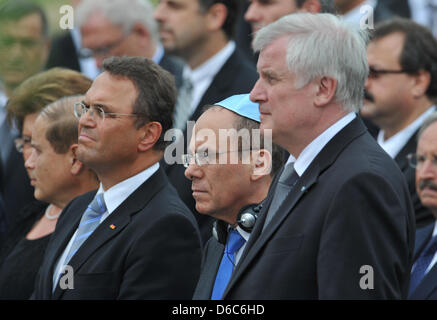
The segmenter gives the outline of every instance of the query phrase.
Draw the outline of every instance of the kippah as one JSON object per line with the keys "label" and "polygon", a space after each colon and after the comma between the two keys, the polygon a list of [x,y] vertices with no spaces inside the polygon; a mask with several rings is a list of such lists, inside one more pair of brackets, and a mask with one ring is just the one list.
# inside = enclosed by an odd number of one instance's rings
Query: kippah
{"label": "kippah", "polygon": [[249,94],[241,94],[237,95],[234,95],[214,104],[215,105],[221,106],[238,114],[244,117],[251,119],[255,121],[260,122],[260,116],[259,107],[258,103],[252,102],[249,98]]}

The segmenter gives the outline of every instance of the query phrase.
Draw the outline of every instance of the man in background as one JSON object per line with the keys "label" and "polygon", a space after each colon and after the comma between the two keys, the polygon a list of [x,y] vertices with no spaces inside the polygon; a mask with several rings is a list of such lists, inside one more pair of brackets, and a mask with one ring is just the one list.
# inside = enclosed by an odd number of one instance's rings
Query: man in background
{"label": "man in background", "polygon": [[435,109],[434,101],[437,97],[437,41],[428,29],[410,20],[397,18],[378,25],[372,34],[372,38],[367,47],[367,58],[370,71],[365,86],[365,96],[364,105],[361,111],[361,115],[375,124],[380,128],[376,138],[379,144],[396,162],[405,176],[415,210],[416,222],[418,228],[434,221],[432,214],[424,207],[417,195],[415,183],[415,170],[408,165],[407,154],[415,152],[417,144],[417,134],[422,123]]}
{"label": "man in background", "polygon": [[409,299],[416,300],[437,300],[437,268],[436,264],[437,258],[436,254],[437,250],[437,226],[436,222],[437,216],[437,113],[432,113],[424,122],[418,134],[418,138],[417,151],[409,155],[409,163],[416,171],[416,183],[417,193],[423,205],[432,212],[434,219],[433,223],[416,231],[416,241],[414,257],[415,262],[412,269],[410,284]]}

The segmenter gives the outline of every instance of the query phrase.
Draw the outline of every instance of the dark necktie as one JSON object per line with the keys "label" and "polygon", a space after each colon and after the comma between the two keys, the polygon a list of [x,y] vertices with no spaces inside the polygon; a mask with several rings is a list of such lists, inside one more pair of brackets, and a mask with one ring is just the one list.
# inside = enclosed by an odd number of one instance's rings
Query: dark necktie
{"label": "dark necktie", "polygon": [[423,279],[426,271],[432,260],[437,250],[437,236],[434,236],[422,252],[418,259],[416,261],[415,266],[411,274],[409,296],[414,291]]}
{"label": "dark necktie", "polygon": [[296,183],[299,178],[299,176],[294,169],[294,163],[288,163],[285,167],[278,181],[272,201],[269,209],[267,214],[263,229],[264,230],[274,216],[285,199]]}
{"label": "dark necktie", "polygon": [[239,234],[237,230],[232,230],[229,235],[229,239],[228,239],[217,275],[211,297],[211,300],[221,300],[224,292],[231,277],[235,264],[235,253],[242,247],[245,242],[244,238]]}

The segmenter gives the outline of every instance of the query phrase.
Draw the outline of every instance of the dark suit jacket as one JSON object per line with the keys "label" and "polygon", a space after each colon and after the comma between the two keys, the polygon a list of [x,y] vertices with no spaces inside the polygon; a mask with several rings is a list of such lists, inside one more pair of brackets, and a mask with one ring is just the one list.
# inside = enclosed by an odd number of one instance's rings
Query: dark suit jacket
{"label": "dark suit jacket", "polygon": [[[16,150],[13,141],[10,145],[10,148],[6,162],[3,164],[0,163],[0,192],[3,197],[7,228],[12,227],[16,221],[15,221],[18,214],[23,208],[34,200],[34,188],[30,185],[30,181],[24,166],[24,160],[22,155]],[[1,137],[0,141],[6,141],[6,139],[12,140],[16,137],[11,134],[12,133],[6,120],[3,124],[4,128],[0,128],[5,135]],[[3,144],[1,148],[5,147]]]}
{"label": "dark suit jacket", "polygon": [[164,55],[159,63],[161,67],[169,72],[173,75],[175,80],[176,88],[180,88],[182,84],[183,78],[183,68],[184,66],[183,61],[175,57],[164,54]]}
{"label": "dark suit jacket", "polygon": [[[356,118],[328,142],[300,178],[270,223],[261,234],[267,209],[269,208],[274,191],[272,186],[258,222],[255,226],[241,259],[234,272],[224,295],[225,299],[359,299],[407,298],[410,271],[414,246],[414,213],[404,177],[395,163],[377,144],[369,134],[360,119]],[[371,266],[373,275],[367,270],[362,266]],[[365,289],[367,285],[373,285],[373,289]]]}
{"label": "dark suit jacket", "polygon": [[[412,293],[409,297],[409,299],[414,300],[437,300],[437,265],[434,265],[425,276],[422,281]],[[428,243],[431,239],[434,227],[434,223],[423,228],[417,229],[416,234],[416,240],[414,257],[414,261],[416,261]]]}
{"label": "dark suit jacket", "polygon": [[415,169],[410,167],[408,164],[407,155],[410,153],[415,153],[417,146],[417,138],[418,130],[409,140],[406,144],[401,150],[395,158],[396,162],[405,176],[410,194],[415,212],[416,222],[416,227],[419,228],[423,227],[435,221],[435,220],[430,210],[422,205],[421,201],[416,191],[415,173]]}
{"label": "dark suit jacket", "polygon": [[70,32],[66,32],[56,36],[52,40],[52,41],[48,59],[46,63],[46,70],[54,67],[62,67],[78,71],[81,71],[76,47],[75,46]]}
{"label": "dark suit jacket", "polygon": [[206,244],[204,249],[201,274],[198,282],[193,296],[193,300],[209,300],[211,296],[217,274],[221,261],[224,251],[224,245],[217,240],[213,237],[211,237]]}
{"label": "dark suit jacket", "polygon": [[[201,116],[203,107],[207,104],[210,104],[218,102],[230,96],[237,94],[249,93],[254,85],[258,78],[256,70],[251,62],[250,62],[236,49],[217,74],[203,96],[190,120],[195,121]],[[174,185],[181,198],[193,213],[194,212],[198,221],[204,244],[210,238],[212,226],[212,218],[198,213],[195,209],[195,201],[192,196],[191,183],[184,175],[185,167],[180,164],[167,165],[163,159],[161,163],[167,174],[171,183]],[[192,133],[184,132],[184,138],[185,146],[189,143],[188,138]]]}
{"label": "dark suit jacket", "polygon": [[95,191],[86,194],[75,199],[64,209],[47,249],[37,280],[33,298],[39,299],[191,299],[200,272],[201,256],[200,236],[192,214],[179,199],[175,190],[169,183],[163,171],[159,169],[118,207],[108,218],[101,223],[68,263],[74,269],[74,289],[61,289],[58,285],[52,296],[52,280],[54,267],[76,229],[84,211],[95,195]]}

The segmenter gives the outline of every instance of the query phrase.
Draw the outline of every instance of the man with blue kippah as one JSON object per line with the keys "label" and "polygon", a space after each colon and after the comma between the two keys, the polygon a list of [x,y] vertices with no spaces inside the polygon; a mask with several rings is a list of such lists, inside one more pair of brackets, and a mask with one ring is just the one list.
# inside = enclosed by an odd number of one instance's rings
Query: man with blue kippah
{"label": "man with blue kippah", "polygon": [[238,263],[256,219],[257,205],[265,199],[274,174],[281,165],[282,154],[278,147],[272,146],[268,136],[260,136],[258,104],[251,102],[247,93],[230,97],[212,106],[208,106],[195,125],[189,147],[189,153],[183,156],[184,164],[187,168],[185,172],[186,177],[192,181],[192,188],[193,196],[196,201],[196,209],[199,213],[209,215],[216,219],[213,232],[214,236],[207,243],[203,263],[203,268],[193,299],[221,299],[234,267]]}

